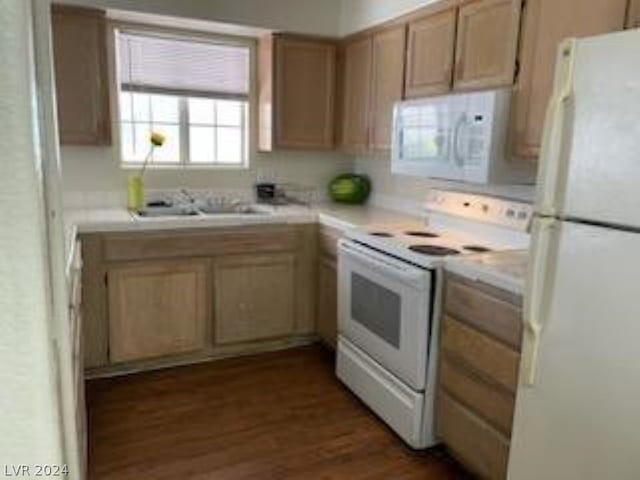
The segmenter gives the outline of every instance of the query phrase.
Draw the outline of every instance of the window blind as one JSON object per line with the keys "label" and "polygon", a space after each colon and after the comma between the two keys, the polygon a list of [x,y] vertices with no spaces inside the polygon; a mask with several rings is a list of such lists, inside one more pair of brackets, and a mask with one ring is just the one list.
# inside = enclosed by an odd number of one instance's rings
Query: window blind
{"label": "window blind", "polygon": [[119,73],[122,90],[179,95],[245,99],[249,96],[249,70],[250,52],[247,46],[208,42],[201,40],[177,39],[125,32],[120,32],[118,36],[119,50]]}

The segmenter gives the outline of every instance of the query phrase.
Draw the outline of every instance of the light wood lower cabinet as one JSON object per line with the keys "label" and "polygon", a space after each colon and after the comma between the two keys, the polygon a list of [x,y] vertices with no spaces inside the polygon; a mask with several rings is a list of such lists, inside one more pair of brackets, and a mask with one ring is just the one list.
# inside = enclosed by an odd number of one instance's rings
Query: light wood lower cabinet
{"label": "light wood lower cabinet", "polygon": [[318,276],[317,295],[316,326],[318,335],[326,344],[335,348],[337,341],[337,268],[336,259],[326,255],[320,255],[318,262]]}
{"label": "light wood lower cabinet", "polygon": [[108,271],[109,325],[109,358],[112,363],[117,363],[193,352],[203,348],[205,341],[205,328],[209,312],[208,261],[177,260],[173,261],[160,261],[110,267]]}
{"label": "light wood lower cabinet", "polygon": [[335,348],[337,344],[338,324],[338,307],[337,303],[338,291],[337,265],[338,243],[343,234],[340,230],[326,226],[320,226],[318,234],[318,253],[316,285],[316,331],[322,342],[330,347]]}
{"label": "light wood lower cabinet", "polygon": [[502,387],[512,391],[516,390],[520,353],[470,326],[466,322],[455,319],[445,314],[443,321],[441,349],[444,355],[454,356],[474,368],[478,372]]}
{"label": "light wood lower cabinet", "polygon": [[242,353],[262,351],[310,342],[314,339],[317,254],[317,230],[315,225],[297,225],[275,224],[171,231],[104,233],[82,235],[84,262],[83,271],[84,360],[90,375],[113,374],[205,360]]}
{"label": "light wood lower cabinet", "polygon": [[509,449],[509,440],[494,429],[472,411],[445,392],[440,391],[437,397],[438,419],[438,433],[454,455],[467,467],[482,478],[492,480],[500,480],[505,479],[508,465]]}
{"label": "light wood lower cabinet", "polygon": [[448,274],[447,279],[444,312],[442,323],[436,408],[436,429],[447,448],[469,469],[483,478],[494,480],[504,480],[506,476],[520,357],[521,333],[521,297],[485,284],[468,280]]}
{"label": "light wood lower cabinet", "polygon": [[280,337],[293,334],[294,328],[294,318],[296,291],[295,280],[295,257],[288,254],[278,255],[250,255],[219,259],[214,262],[215,303],[215,343],[226,344]]}
{"label": "light wood lower cabinet", "polygon": [[497,388],[484,380],[482,377],[471,371],[463,365],[444,356],[440,365],[440,386],[452,396],[471,406],[486,422],[506,436],[511,436],[514,409],[514,394]]}

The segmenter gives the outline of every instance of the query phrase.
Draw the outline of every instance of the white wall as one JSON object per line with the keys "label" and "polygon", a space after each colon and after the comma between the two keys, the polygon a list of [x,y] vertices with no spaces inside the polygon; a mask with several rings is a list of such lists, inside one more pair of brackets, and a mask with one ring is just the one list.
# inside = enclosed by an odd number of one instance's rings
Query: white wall
{"label": "white wall", "polygon": [[111,9],[131,10],[139,12],[231,23],[284,31],[333,36],[339,33],[340,0],[61,0],[62,3]]}
{"label": "white wall", "polygon": [[404,14],[434,2],[438,0],[341,0],[340,25],[339,30],[341,35],[347,35]]}
{"label": "white wall", "polygon": [[355,160],[355,172],[369,176],[372,182],[374,194],[372,198],[374,202],[394,203],[400,208],[416,210],[423,203],[429,189],[434,188],[457,190],[484,194],[495,195],[517,200],[532,201],[535,194],[535,188],[531,186],[503,185],[475,185],[410,177],[401,175],[392,175],[390,158],[388,154],[381,154],[377,156],[359,157]]}
{"label": "white wall", "polygon": [[414,10],[438,0],[58,0],[62,3],[110,9],[114,9],[231,23],[284,31],[334,36],[345,35]]}
{"label": "white wall", "polygon": [[[275,180],[281,182],[293,182],[315,188],[322,194],[328,182],[337,174],[352,171],[354,163],[350,157],[334,153],[284,152],[275,154],[255,154],[252,160],[250,169],[242,171],[202,170],[147,170],[145,177],[145,184],[148,189],[172,189],[183,187],[198,189],[250,189],[260,173],[271,172],[275,175]],[[64,189],[68,196],[90,192],[97,192],[101,194],[118,195],[117,202],[112,199],[109,203],[123,203],[128,176],[135,171],[121,169],[112,149],[101,147],[62,147]]]}
{"label": "white wall", "polygon": [[[61,464],[62,451],[56,390],[51,322],[48,254],[42,185],[43,161],[39,154],[32,33],[31,1],[22,0],[3,0],[0,10],[0,58],[4,59],[0,76],[0,149],[3,153],[0,165],[0,416],[0,467],[23,464]],[[70,478],[77,479],[79,473],[75,470]]]}

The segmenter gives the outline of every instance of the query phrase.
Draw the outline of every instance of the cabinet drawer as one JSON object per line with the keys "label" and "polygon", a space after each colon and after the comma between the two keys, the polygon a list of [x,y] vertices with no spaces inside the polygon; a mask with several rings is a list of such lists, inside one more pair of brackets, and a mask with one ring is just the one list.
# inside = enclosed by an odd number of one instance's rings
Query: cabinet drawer
{"label": "cabinet drawer", "polygon": [[520,354],[501,343],[466,325],[450,317],[445,315],[442,336],[442,351],[453,358],[463,362],[472,370],[478,373],[484,378],[497,383],[510,391],[515,392],[517,385],[519,361]]}
{"label": "cabinet drawer", "polygon": [[104,250],[106,261],[120,261],[186,257],[218,256],[227,254],[253,252],[275,252],[292,250],[296,248],[296,232],[295,228],[284,226],[271,226],[267,228],[252,227],[248,228],[220,229],[198,232],[159,232],[140,234],[131,234],[113,235],[106,238]]}
{"label": "cabinet drawer", "polygon": [[514,395],[508,393],[484,381],[476,375],[445,357],[441,359],[439,381],[440,387],[453,397],[465,405],[471,410],[479,415],[507,436],[511,435],[515,399]]}
{"label": "cabinet drawer", "polygon": [[436,423],[438,433],[451,452],[456,456],[471,470],[478,474],[483,478],[494,480],[501,480],[506,478],[509,452],[509,441],[502,435],[446,393],[439,391],[437,398]]}
{"label": "cabinet drawer", "polygon": [[[479,329],[519,350],[521,345],[522,338],[522,315],[521,308],[514,304],[517,299],[513,298],[513,303],[506,300],[490,294],[480,288],[471,286],[459,281],[449,279],[447,282],[445,306],[447,313]],[[505,297],[511,294],[504,292],[500,293]]]}

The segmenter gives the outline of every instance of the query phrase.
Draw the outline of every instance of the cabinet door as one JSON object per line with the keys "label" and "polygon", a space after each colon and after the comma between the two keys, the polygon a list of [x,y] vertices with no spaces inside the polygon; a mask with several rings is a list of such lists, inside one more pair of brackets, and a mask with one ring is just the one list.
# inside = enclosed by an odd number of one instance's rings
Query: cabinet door
{"label": "cabinet door", "polygon": [[296,295],[295,280],[295,256],[287,254],[276,255],[252,255],[224,258],[215,261],[214,267],[215,299],[215,344],[226,344],[280,337],[294,333],[294,312]]}
{"label": "cabinet door", "polygon": [[370,36],[364,36],[348,42],[344,47],[343,114],[343,129],[342,136],[343,148],[347,151],[353,153],[361,153],[367,151],[369,142],[370,97],[371,87],[372,47],[372,40]]}
{"label": "cabinet door", "polygon": [[337,340],[337,271],[335,259],[323,254],[319,259],[318,268],[317,307],[316,315],[317,321],[317,333],[324,342],[335,348]]}
{"label": "cabinet door", "polygon": [[282,37],[275,40],[275,127],[276,146],[282,148],[298,148],[331,149],[334,145],[334,114],[336,63],[336,46],[330,43]]}
{"label": "cabinet door", "polygon": [[640,28],[640,0],[630,0],[628,11],[627,22],[627,28],[633,29],[634,28]]}
{"label": "cabinet door", "polygon": [[456,62],[454,78],[454,89],[460,90],[469,89],[477,89],[512,85],[514,76],[520,21],[521,0],[475,0],[464,4],[459,8],[456,50]]}
{"label": "cabinet door", "polygon": [[511,134],[512,152],[515,156],[534,158],[539,155],[546,109],[553,87],[553,79],[558,45],[564,38],[594,35],[623,29],[625,21],[626,0],[610,0],[599,2],[590,2],[586,9],[583,0],[533,0],[527,3],[524,12],[520,54],[520,69],[512,102]]}
{"label": "cabinet door", "polygon": [[74,7],[64,7],[55,5],[52,12],[52,28],[60,139],[63,144],[80,144],[95,145],[108,144],[110,140],[110,126],[106,37],[104,13],[99,11]]}
{"label": "cabinet door", "polygon": [[108,272],[109,326],[109,349],[111,362],[116,363],[186,353],[196,351],[204,347],[205,327],[208,314],[208,263],[204,261],[182,261],[153,262],[110,267]]}
{"label": "cabinet door", "polygon": [[382,151],[389,150],[391,143],[394,104],[402,99],[403,94],[406,38],[406,28],[404,24],[375,33],[372,42],[372,74],[371,117],[370,121],[371,129],[370,145],[373,150]]}
{"label": "cabinet door", "polygon": [[451,89],[453,71],[456,34],[456,10],[452,8],[411,22],[408,27],[408,42],[407,67],[405,86],[405,96],[409,98],[445,93]]}

